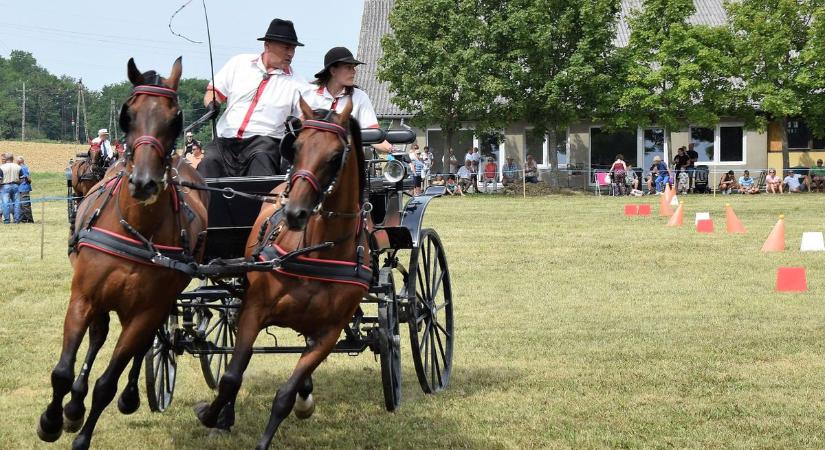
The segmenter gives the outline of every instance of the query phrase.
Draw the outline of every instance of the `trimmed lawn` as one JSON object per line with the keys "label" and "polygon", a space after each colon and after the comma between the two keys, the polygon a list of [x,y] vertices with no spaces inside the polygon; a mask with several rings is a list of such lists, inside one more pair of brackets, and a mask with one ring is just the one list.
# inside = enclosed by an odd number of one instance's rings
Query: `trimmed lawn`
{"label": "trimmed lawn", "polygon": [[[454,292],[456,342],[453,374],[447,391],[430,397],[419,390],[410,355],[403,355],[403,402],[397,413],[384,412],[378,361],[368,352],[356,357],[333,355],[315,373],[317,411],[309,421],[287,418],[276,436],[276,445],[292,448],[604,448],[629,447],[822,448],[825,395],[825,253],[800,253],[802,231],[822,231],[822,194],[740,197],[684,196],[686,214],[683,228],[667,228],[663,217],[623,218],[623,204],[634,201],[657,204],[658,198],[621,199],[583,195],[519,198],[492,196],[437,199],[428,210],[425,222],[440,233],[448,255]],[[35,434],[36,420],[50,398],[49,374],[57,360],[71,273],[65,250],[67,231],[65,202],[53,202],[45,207],[45,258],[40,261],[41,206],[34,206],[36,224],[0,227],[0,279],[3,285],[0,307],[0,408],[7,418],[0,426],[0,448],[68,448],[72,435],[64,435],[56,446],[40,443]],[[272,398],[298,358],[294,356],[255,355],[250,366],[237,404],[237,423],[231,435],[213,438],[197,422],[190,407],[213,396],[202,379],[198,360],[188,354],[179,358],[175,400],[167,413],[150,414],[144,397],[139,412],[123,417],[112,403],[98,422],[94,448],[141,449],[213,449],[254,447],[268,418]],[[806,266],[810,292],[798,294],[774,294],[776,268],[782,265]],[[785,214],[788,250],[778,255],[758,251],[780,214]],[[57,175],[35,175],[35,196],[65,194],[65,180]],[[724,203],[729,201],[748,230],[746,235],[724,234]],[[693,229],[693,214],[709,210],[717,225],[714,235],[697,234]],[[119,330],[116,320],[92,373],[95,378],[104,369]],[[404,330],[401,346],[410,347]]]}

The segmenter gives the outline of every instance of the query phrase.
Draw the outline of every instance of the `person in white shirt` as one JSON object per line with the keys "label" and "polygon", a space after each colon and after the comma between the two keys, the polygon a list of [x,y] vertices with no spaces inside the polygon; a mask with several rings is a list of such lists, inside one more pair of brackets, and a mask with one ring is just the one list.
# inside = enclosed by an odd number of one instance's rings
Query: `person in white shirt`
{"label": "person in white shirt", "polygon": [[783,183],[788,186],[787,192],[802,192],[801,188],[802,184],[800,180],[801,175],[797,174],[792,171],[788,171],[787,176],[783,179]]}
{"label": "person in white shirt", "polygon": [[92,144],[99,144],[103,166],[106,167],[115,159],[117,158],[109,140],[109,134],[108,130],[104,128],[98,131],[98,137],[92,140]]}
{"label": "person in white shirt", "polygon": [[208,84],[203,104],[216,110],[218,105],[226,103],[226,108],[218,121],[216,138],[205,147],[205,157],[198,166],[197,171],[206,178],[222,177],[275,175],[280,173],[280,142],[286,132],[284,124],[288,116],[300,116],[300,92],[305,88],[306,82],[294,74],[290,66],[297,46],[304,46],[299,42],[292,21],[273,19],[264,37],[257,39],[264,42],[264,50],[260,55],[244,54],[233,57],[215,74],[214,83]]}
{"label": "person in white shirt", "polygon": [[[364,63],[355,59],[351,51],[344,47],[334,47],[327,52],[324,59],[324,68],[315,74],[316,80],[301,94],[306,102],[314,109],[333,110],[340,113],[350,101],[353,105],[351,116],[357,120],[361,128],[378,128],[379,124],[371,101],[366,93],[355,85],[356,67]],[[391,153],[392,145],[385,141],[372,147],[384,153]]]}
{"label": "person in white shirt", "polygon": [[458,179],[458,184],[460,185],[463,192],[467,192],[472,184],[473,171],[472,170],[472,164],[469,159],[465,159],[465,163],[464,166],[460,167],[457,172]]}

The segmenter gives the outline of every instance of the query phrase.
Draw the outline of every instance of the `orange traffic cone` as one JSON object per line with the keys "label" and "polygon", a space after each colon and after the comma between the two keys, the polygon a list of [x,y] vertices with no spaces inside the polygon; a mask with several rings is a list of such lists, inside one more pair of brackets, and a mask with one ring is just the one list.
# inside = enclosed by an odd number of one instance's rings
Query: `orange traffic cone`
{"label": "orange traffic cone", "polygon": [[682,225],[684,213],[683,208],[683,202],[680,202],[674,214],[670,218],[666,226],[673,227],[677,227]]}
{"label": "orange traffic cone", "polygon": [[660,196],[659,216],[665,217],[669,217],[673,215],[673,210],[671,206],[670,207],[670,202],[668,198],[667,187],[665,193]]}
{"label": "orange traffic cone", "polygon": [[674,195],[674,191],[670,188],[670,184],[669,183],[665,183],[664,194],[667,203],[670,204],[672,203],[672,199]]}
{"label": "orange traffic cone", "polygon": [[762,252],[780,252],[785,250],[785,232],[784,215],[780,215],[779,219],[766,240],[761,249]]}
{"label": "orange traffic cone", "polygon": [[745,228],[734,212],[730,204],[726,204],[726,225],[727,233],[738,234],[742,234],[747,232]]}

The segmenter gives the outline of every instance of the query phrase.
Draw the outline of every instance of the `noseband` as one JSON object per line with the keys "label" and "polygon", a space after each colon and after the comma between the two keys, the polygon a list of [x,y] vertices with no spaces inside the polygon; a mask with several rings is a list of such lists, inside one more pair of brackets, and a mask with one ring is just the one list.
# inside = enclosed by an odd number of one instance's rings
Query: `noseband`
{"label": "noseband", "polygon": [[[144,95],[162,97],[170,99],[177,107],[178,101],[177,91],[162,86],[150,85],[140,85],[134,87],[131,96],[123,106],[120,119],[121,123],[121,128],[124,128],[124,132],[128,133],[128,106],[138,95]],[[163,145],[155,136],[149,135],[142,135],[135,139],[127,149],[124,156],[128,160],[132,159],[137,148],[144,145],[148,146],[157,153],[158,157],[168,164],[175,150],[175,140],[173,139],[169,148],[164,149]],[[178,115],[176,119],[178,122],[182,119],[180,111],[178,111]],[[179,134],[179,129],[175,136]]]}
{"label": "noseband", "polygon": [[321,131],[335,134],[340,140],[344,150],[339,167],[330,180],[329,185],[323,188],[318,178],[312,171],[301,169],[293,171],[288,176],[287,186],[283,195],[288,198],[290,192],[292,187],[297,180],[304,180],[310,184],[314,191],[320,194],[320,198],[317,204],[316,209],[323,203],[325,196],[331,194],[334,190],[337,179],[343,168],[351,148],[347,141],[348,134],[345,128],[331,121],[330,114],[321,120],[312,119],[304,121],[301,129],[315,129]]}

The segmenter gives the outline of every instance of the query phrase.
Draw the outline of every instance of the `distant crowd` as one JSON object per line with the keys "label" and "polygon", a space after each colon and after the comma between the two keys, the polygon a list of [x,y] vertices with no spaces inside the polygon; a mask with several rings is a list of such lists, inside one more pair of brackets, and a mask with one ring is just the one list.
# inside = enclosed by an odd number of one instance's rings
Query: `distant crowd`
{"label": "distant crowd", "polygon": [[0,203],[2,207],[2,218],[4,224],[17,223],[33,223],[30,195],[32,189],[30,173],[23,157],[18,155],[16,159],[12,153],[3,153],[0,157]]}

